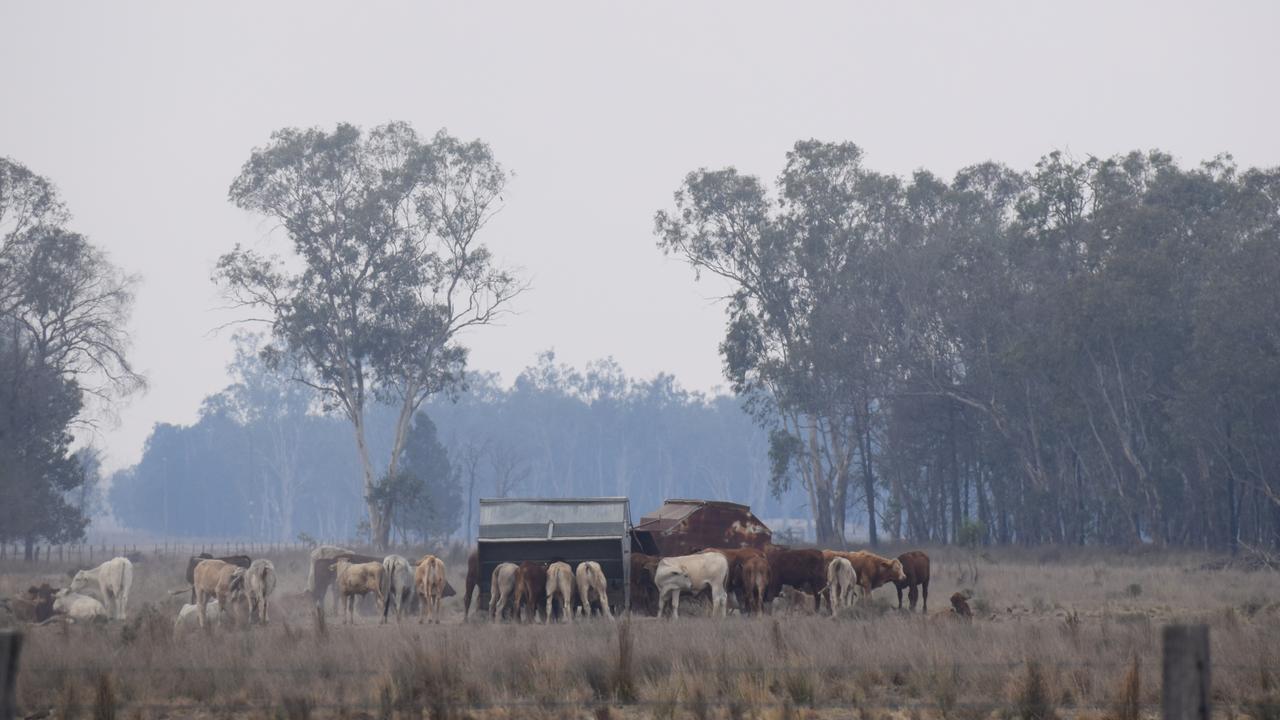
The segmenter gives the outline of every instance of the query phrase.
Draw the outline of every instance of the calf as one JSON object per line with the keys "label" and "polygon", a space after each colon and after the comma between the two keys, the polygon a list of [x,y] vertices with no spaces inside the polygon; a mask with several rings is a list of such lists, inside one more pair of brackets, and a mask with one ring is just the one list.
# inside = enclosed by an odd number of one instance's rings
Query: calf
{"label": "calf", "polygon": [[757,557],[764,557],[764,551],[751,547],[744,548],[709,548],[702,552],[716,552],[725,556],[729,565],[729,572],[727,580],[726,591],[735,598],[739,608],[745,608],[746,602],[746,591],[743,574],[743,566],[746,560]]}
{"label": "calf", "polygon": [[234,617],[230,611],[232,596],[239,596],[244,590],[244,579],[245,569],[217,559],[206,559],[198,563],[193,572],[193,584],[196,594],[196,602],[200,627],[207,627],[206,606],[211,599],[216,599],[221,609],[222,620],[234,622]]}
{"label": "calf", "polygon": [[528,608],[530,621],[538,621],[538,616],[542,599],[546,597],[547,577],[547,567],[542,564],[530,561],[525,561],[518,565],[515,582],[515,613],[517,618],[523,622],[525,617],[524,610]]}
{"label": "calf", "polygon": [[727,559],[722,553],[706,552],[692,555],[664,558],[658,563],[655,575],[655,582],[659,596],[659,617],[667,605],[671,606],[673,619],[678,618],[680,592],[699,592],[706,588],[710,590],[713,604],[712,613],[719,613],[722,618],[727,614],[727,596],[725,588],[729,569]]}
{"label": "calf", "polygon": [[[446,569],[442,559],[429,554],[422,557],[415,570],[415,583],[423,605],[422,610],[427,621],[439,623],[440,603],[445,594],[446,582]],[[424,617],[420,614],[420,624]]]}
{"label": "calf", "polygon": [[405,605],[411,602],[415,586],[415,570],[404,556],[393,554],[383,558],[383,603],[381,623],[385,625],[391,604],[395,604],[397,623],[401,621]]}
{"label": "calf", "polygon": [[505,562],[496,566],[491,576],[489,607],[491,620],[499,620],[514,605],[518,567],[515,563]]}
{"label": "calf", "polygon": [[268,600],[276,586],[276,575],[274,564],[269,559],[258,559],[253,561],[244,573],[244,586],[249,604],[249,615],[251,622],[256,621],[264,624],[268,624]]}
{"label": "calf", "polygon": [[374,593],[377,599],[378,605],[382,605],[383,567],[381,561],[354,563],[344,557],[333,564],[331,569],[336,574],[336,587],[345,612],[345,623],[354,624],[354,612],[356,597]]}
{"label": "calf", "polygon": [[468,619],[474,591],[479,584],[480,576],[480,567],[477,547],[477,549],[472,549],[468,556],[464,600],[464,624]]}
{"label": "calf", "polygon": [[826,586],[826,565],[822,551],[810,549],[778,549],[767,554],[770,572],[770,589],[768,595],[770,600],[779,595],[783,586],[788,586],[796,590],[812,594],[814,599],[814,612],[820,611],[821,595]]}
{"label": "calf", "polygon": [[575,571],[577,586],[579,609],[585,615],[589,617],[594,610],[593,599],[601,608],[602,613],[613,620],[607,593],[607,580],[599,563],[595,561],[584,561],[579,563]]}
{"label": "calf", "polygon": [[851,604],[856,583],[856,574],[850,561],[844,557],[833,557],[828,565],[827,574],[827,592],[829,608],[833,617],[839,607],[847,607]]}
{"label": "calf", "polygon": [[[898,604],[898,609],[902,609],[903,589],[908,587],[909,607],[911,611],[915,611],[918,598],[922,593],[923,599],[922,612],[927,613],[928,590],[930,578],[930,562],[927,554],[922,551],[909,551],[900,555],[898,559],[904,573],[904,579],[893,581],[897,590]],[[920,588],[919,594],[916,587]]]}
{"label": "calf", "polygon": [[952,607],[952,611],[956,616],[964,618],[972,618],[973,614],[971,609],[964,594],[960,592],[955,592],[950,599]]}
{"label": "calf", "polygon": [[572,569],[566,562],[552,562],[547,570],[546,599],[546,617],[548,621],[554,620],[554,601],[558,599],[560,603],[560,612],[565,622],[572,622],[572,611],[574,580],[574,574]]}
{"label": "calf", "polygon": [[121,620],[126,619],[126,610],[133,573],[132,562],[125,557],[117,557],[103,563],[95,568],[76,572],[69,588],[73,594],[94,585],[102,595],[102,601],[109,608],[110,617]]}
{"label": "calf", "polygon": [[66,589],[55,592],[52,609],[55,614],[64,615],[76,622],[85,622],[97,619],[109,619],[109,613],[102,603],[92,596],[77,593]]}
{"label": "calf", "polygon": [[745,595],[745,609],[756,614],[762,613],[764,609],[770,581],[769,564],[767,558],[762,554],[750,557],[743,561],[741,571],[742,576],[741,580]]}

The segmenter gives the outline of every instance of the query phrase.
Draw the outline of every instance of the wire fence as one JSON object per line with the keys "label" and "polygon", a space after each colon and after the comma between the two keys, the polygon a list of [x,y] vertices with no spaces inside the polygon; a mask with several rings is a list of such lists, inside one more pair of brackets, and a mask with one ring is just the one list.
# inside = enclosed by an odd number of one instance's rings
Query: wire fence
{"label": "wire fence", "polygon": [[[358,551],[369,549],[368,543],[356,540],[320,540],[312,542],[275,543],[231,541],[128,543],[90,543],[34,545],[29,555],[24,544],[0,543],[0,561],[15,561],[36,564],[63,564],[70,563],[89,565],[120,556],[128,557],[135,562],[150,559],[183,559],[205,553],[223,556],[241,554],[259,557],[309,553],[312,548],[319,544],[335,545]],[[410,553],[422,550],[428,546],[417,544],[391,544],[383,553]]]}

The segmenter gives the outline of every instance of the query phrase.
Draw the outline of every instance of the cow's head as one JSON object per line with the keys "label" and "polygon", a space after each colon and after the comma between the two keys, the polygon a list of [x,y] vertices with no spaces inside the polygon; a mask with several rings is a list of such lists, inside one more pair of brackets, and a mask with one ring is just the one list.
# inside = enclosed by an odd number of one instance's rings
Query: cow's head
{"label": "cow's head", "polygon": [[897,582],[901,582],[906,580],[906,574],[900,560],[896,559],[892,559],[886,563],[886,573],[890,581]]}
{"label": "cow's head", "polygon": [[75,573],[72,580],[69,588],[71,592],[77,592],[83,589],[89,585],[90,579],[88,573],[82,570]]}

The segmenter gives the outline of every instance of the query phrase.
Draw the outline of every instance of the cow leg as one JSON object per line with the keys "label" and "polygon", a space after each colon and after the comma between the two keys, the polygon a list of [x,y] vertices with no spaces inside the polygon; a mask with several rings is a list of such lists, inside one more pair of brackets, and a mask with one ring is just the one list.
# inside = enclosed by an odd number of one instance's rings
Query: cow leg
{"label": "cow leg", "polygon": [[[898,609],[901,610],[903,602],[903,588],[899,585],[895,585],[897,593],[898,603]],[[912,609],[914,609],[914,597],[912,600]],[[914,587],[912,587],[912,592],[914,592]]]}
{"label": "cow leg", "polygon": [[678,589],[672,592],[672,619],[678,619],[678,610],[680,602],[680,592]]}
{"label": "cow leg", "polygon": [[929,583],[927,579],[921,585],[922,589],[923,603],[922,612],[927,615],[927,605],[928,589]]}
{"label": "cow leg", "polygon": [[[909,604],[909,608],[913,613],[916,609],[916,606],[919,599],[919,591],[917,585],[914,584],[910,585],[908,590]],[[901,592],[899,589],[899,597],[901,597]]]}
{"label": "cow leg", "polygon": [[196,598],[197,613],[199,625],[202,629],[206,627],[206,602],[207,598],[203,592],[200,592]]}

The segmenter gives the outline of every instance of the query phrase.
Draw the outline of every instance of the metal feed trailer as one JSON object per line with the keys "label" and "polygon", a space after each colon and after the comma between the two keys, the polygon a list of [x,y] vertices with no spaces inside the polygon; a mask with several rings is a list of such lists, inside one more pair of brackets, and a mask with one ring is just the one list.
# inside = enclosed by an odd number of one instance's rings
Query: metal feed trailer
{"label": "metal feed trailer", "polygon": [[546,563],[562,561],[575,568],[579,562],[590,560],[598,562],[608,581],[610,606],[624,611],[630,607],[630,582],[631,524],[628,499],[624,497],[584,498],[480,499],[478,548],[480,608],[488,608],[492,572],[499,563],[531,561]]}

